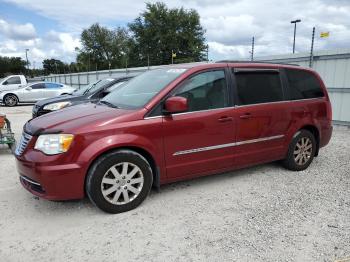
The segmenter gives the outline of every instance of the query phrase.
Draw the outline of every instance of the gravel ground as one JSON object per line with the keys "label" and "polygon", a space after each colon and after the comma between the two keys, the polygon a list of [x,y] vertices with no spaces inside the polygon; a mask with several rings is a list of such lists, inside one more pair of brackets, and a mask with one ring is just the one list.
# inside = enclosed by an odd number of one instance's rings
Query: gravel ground
{"label": "gravel ground", "polygon": [[[162,186],[160,193],[152,192],[146,201],[137,209],[123,214],[109,215],[97,210],[88,200],[63,202],[52,202],[36,198],[22,188],[18,180],[14,158],[5,147],[0,149],[0,261],[333,261],[350,257],[350,130],[345,128],[337,128],[329,145],[320,151],[320,155],[305,172],[289,172],[276,163],[268,164],[233,172]],[[20,106],[15,108],[0,107],[0,112],[5,112],[11,120],[18,139],[24,122],[30,118],[31,106]]]}

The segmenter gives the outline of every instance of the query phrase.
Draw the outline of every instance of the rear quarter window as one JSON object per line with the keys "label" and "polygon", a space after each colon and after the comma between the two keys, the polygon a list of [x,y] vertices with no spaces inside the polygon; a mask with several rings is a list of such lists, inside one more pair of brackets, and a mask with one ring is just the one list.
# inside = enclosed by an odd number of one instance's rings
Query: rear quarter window
{"label": "rear quarter window", "polygon": [[314,74],[307,71],[291,69],[285,69],[288,85],[288,89],[289,99],[292,100],[305,99],[323,97],[324,95],[321,85],[319,81]]}

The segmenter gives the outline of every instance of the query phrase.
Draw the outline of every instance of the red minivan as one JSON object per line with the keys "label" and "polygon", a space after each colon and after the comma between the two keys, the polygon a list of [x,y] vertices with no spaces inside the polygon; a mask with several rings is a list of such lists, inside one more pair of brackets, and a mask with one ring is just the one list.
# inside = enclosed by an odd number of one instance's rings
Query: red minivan
{"label": "red minivan", "polygon": [[332,110],[327,91],[319,75],[311,69],[290,65],[226,61],[212,64],[170,66],[145,72],[119,88],[98,102],[79,105],[48,114],[29,121],[24,127],[23,134],[16,150],[17,167],[22,185],[33,194],[49,200],[63,200],[84,198],[86,194],[96,206],[106,212],[117,213],[130,210],[138,206],[147,196],[152,186],[158,187],[162,184],[207,175],[224,172],[253,165],[280,160],[286,168],[297,171],[306,169],[322,147],[329,142],[332,132]]}

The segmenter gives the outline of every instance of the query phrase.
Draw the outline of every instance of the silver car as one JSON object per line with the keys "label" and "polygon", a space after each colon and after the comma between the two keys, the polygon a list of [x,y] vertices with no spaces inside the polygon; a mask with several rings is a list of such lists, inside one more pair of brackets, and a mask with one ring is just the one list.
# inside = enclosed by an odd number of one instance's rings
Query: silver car
{"label": "silver car", "polygon": [[7,106],[15,106],[19,103],[34,103],[40,100],[55,97],[61,95],[74,93],[75,88],[62,84],[58,83],[46,82],[38,82],[36,83],[32,83],[25,86],[19,89],[0,92],[0,102],[4,103]]}

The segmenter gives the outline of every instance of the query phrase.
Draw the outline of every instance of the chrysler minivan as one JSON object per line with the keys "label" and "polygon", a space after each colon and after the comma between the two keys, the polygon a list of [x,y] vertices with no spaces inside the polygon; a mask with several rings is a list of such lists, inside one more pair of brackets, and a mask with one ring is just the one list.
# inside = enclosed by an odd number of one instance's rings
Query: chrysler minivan
{"label": "chrysler minivan", "polygon": [[49,200],[81,199],[87,196],[98,208],[110,213],[124,212],[137,207],[147,196],[152,186],[159,188],[161,184],[233,170],[250,166],[279,160],[287,169],[297,171],[306,169],[322,148],[329,142],[332,132],[332,114],[330,101],[324,84],[318,74],[311,69],[290,65],[223,61],[219,63],[171,66],[148,71],[134,78],[96,103],[77,105],[30,120],[24,127],[22,137],[15,152],[21,184],[33,194]]}

